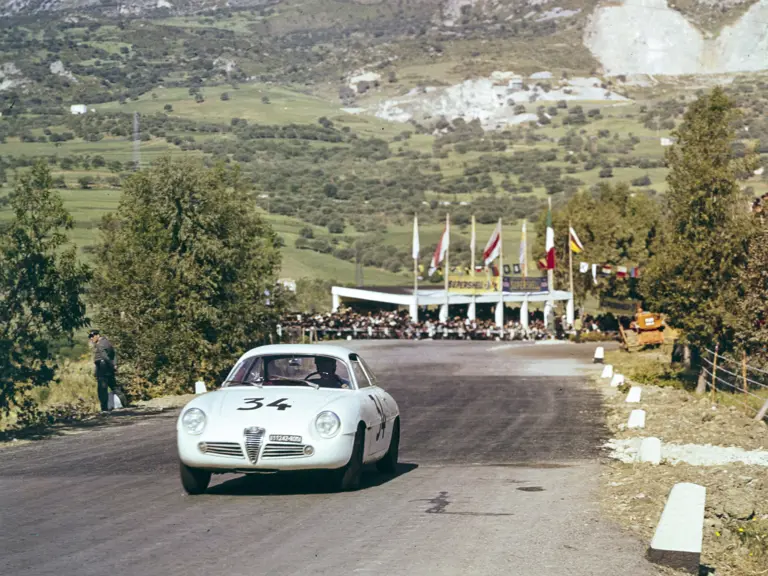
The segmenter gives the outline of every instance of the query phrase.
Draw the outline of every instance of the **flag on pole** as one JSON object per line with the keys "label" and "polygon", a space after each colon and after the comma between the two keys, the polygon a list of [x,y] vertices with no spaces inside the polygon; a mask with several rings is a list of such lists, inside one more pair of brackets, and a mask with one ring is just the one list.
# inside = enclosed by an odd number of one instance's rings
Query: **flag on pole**
{"label": "flag on pole", "polygon": [[597,264],[592,264],[592,272],[593,282],[596,286],[598,284],[597,277]]}
{"label": "flag on pole", "polygon": [[602,274],[605,275],[610,276],[612,272],[612,265],[603,265],[602,268]]}
{"label": "flag on pole", "polygon": [[438,266],[444,259],[449,246],[449,229],[447,223],[437,245],[431,261],[430,267],[428,272],[428,276],[432,276],[436,270]]}
{"label": "flag on pole", "polygon": [[501,221],[499,221],[485,247],[483,254],[483,260],[486,266],[488,265],[499,256],[501,245]]}
{"label": "flag on pole", "polygon": [[584,248],[574,229],[571,227],[569,227],[570,243],[570,248],[573,253],[579,253],[583,252]]}
{"label": "flag on pole", "polygon": [[523,220],[522,228],[521,233],[521,238],[519,250],[519,265],[524,266],[526,259],[526,254],[527,250],[526,245],[526,227],[527,221]]}
{"label": "flag on pole", "polygon": [[545,247],[546,251],[546,268],[549,270],[555,268],[555,255],[554,232],[552,225],[551,203],[547,213],[546,224],[546,243]]}
{"label": "flag on pole", "polygon": [[586,262],[580,262],[580,269],[579,267],[580,273],[587,273],[589,269],[589,264]]}
{"label": "flag on pole", "polygon": [[639,278],[640,276],[640,271],[639,267],[632,267],[630,271],[630,277],[633,278]]}
{"label": "flag on pole", "polygon": [[616,274],[618,278],[626,278],[627,276],[627,268],[623,266],[618,266],[617,269]]}
{"label": "flag on pole", "polygon": [[413,238],[412,247],[412,260],[418,260],[419,258],[420,245],[419,241],[418,224],[417,216],[414,216]]}

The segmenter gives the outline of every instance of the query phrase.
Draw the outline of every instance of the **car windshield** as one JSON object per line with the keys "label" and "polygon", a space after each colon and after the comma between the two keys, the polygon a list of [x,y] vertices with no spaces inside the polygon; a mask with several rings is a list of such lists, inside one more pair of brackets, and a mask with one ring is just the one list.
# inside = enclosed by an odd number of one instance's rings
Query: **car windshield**
{"label": "car windshield", "polygon": [[324,388],[348,389],[352,387],[348,367],[344,361],[329,356],[319,355],[290,355],[286,354],[246,358],[236,365],[222,387],[243,386],[308,386]]}

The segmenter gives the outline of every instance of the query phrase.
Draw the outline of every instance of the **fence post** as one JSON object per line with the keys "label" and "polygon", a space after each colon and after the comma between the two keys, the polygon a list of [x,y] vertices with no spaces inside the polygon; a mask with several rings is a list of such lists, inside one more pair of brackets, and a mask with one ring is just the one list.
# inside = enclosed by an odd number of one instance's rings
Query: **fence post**
{"label": "fence post", "polygon": [[719,343],[715,347],[713,365],[712,381],[711,390],[711,400],[713,404],[716,403],[716,375],[718,354],[719,348]]}
{"label": "fence post", "polygon": [[746,374],[747,364],[746,351],[743,351],[742,371],[743,379],[743,391],[746,396],[748,393],[748,389],[747,378]]}

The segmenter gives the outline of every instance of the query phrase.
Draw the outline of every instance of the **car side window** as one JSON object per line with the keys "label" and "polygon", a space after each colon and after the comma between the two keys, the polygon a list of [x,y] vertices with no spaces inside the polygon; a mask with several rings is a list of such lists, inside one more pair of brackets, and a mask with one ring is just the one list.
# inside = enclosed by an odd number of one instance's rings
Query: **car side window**
{"label": "car side window", "polygon": [[362,358],[358,357],[371,383],[371,386],[378,386],[378,381],[375,375],[368,364]]}
{"label": "car side window", "polygon": [[351,363],[357,384],[359,389],[370,387],[371,384],[364,370],[361,365],[359,361],[352,361]]}

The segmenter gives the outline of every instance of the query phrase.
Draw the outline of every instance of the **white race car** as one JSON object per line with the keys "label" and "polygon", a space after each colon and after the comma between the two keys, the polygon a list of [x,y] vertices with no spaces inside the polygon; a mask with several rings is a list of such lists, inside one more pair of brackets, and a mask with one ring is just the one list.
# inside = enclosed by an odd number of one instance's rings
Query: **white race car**
{"label": "white race car", "polygon": [[378,385],[374,374],[359,354],[343,347],[324,345],[269,345],[250,350],[239,359],[219,390],[206,393],[202,384],[199,395],[184,407],[177,422],[177,441],[182,486],[188,494],[199,494],[206,491],[213,473],[268,473],[304,470],[325,470],[338,490],[354,490],[359,487],[363,463],[375,462],[380,472],[393,473],[397,465],[400,433],[399,409],[394,399]]}

